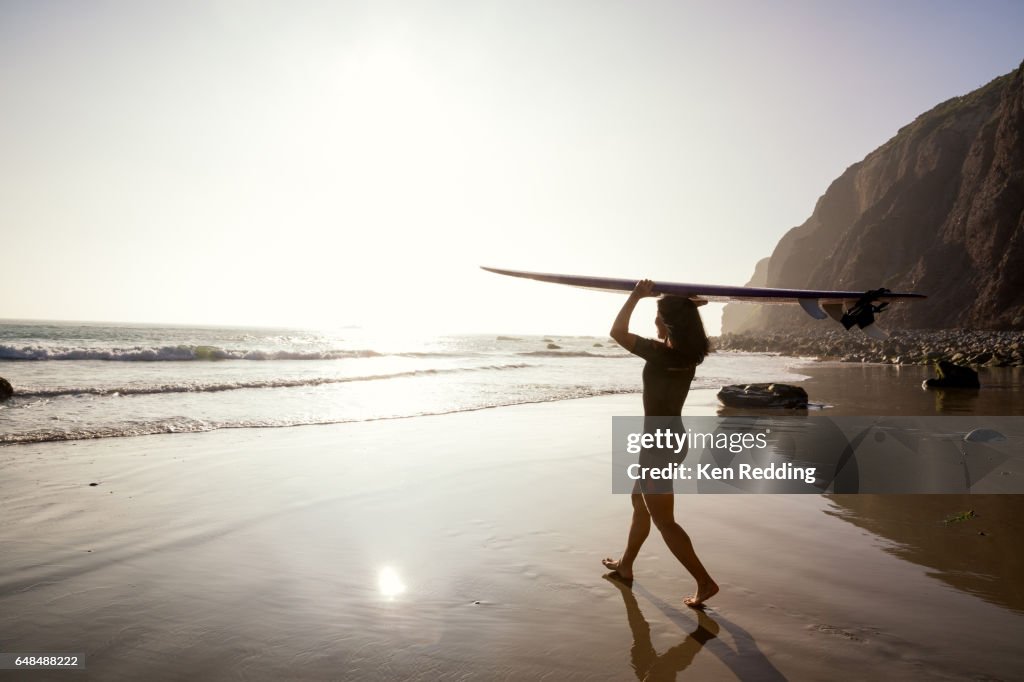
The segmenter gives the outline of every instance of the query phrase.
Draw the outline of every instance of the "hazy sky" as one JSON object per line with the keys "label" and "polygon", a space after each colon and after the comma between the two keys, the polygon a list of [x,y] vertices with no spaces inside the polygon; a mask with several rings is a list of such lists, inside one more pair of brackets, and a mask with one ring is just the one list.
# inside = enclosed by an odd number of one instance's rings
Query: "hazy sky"
{"label": "hazy sky", "polygon": [[[336,325],[363,323],[402,329],[603,334],[623,297],[502,278],[477,270],[479,264],[531,270],[742,285],[787,229],[806,220],[828,183],[923,111],[1014,69],[1024,57],[1024,2],[979,2],[503,2],[15,2],[0,0],[0,219],[3,284],[0,317],[198,323]],[[718,331],[718,308],[708,306],[708,331]],[[640,331],[647,331],[654,306],[644,304]]]}

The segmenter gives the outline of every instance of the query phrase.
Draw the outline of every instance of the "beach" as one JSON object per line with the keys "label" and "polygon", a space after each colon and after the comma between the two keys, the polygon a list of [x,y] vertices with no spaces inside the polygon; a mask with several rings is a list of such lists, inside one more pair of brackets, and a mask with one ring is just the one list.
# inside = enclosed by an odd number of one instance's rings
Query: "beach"
{"label": "beach", "polygon": [[[600,558],[621,552],[629,517],[629,497],[609,493],[611,416],[638,414],[639,395],[625,394],[436,415],[351,423],[26,444],[0,448],[0,496],[5,522],[0,533],[0,651],[84,654],[88,679],[670,679],[682,671],[696,679],[818,679],[846,677],[893,679],[1013,679],[1023,671],[1024,595],[1010,582],[1020,576],[1021,496],[678,495],[676,515],[722,588],[703,613],[682,605],[693,584],[654,532],[641,553],[632,590],[605,578]],[[836,403],[869,373],[891,373],[893,367],[802,364],[811,396]],[[887,381],[886,404],[866,396],[873,412],[919,400],[917,376]],[[698,389],[689,398],[684,414],[716,414],[713,389]],[[969,523],[943,524],[943,519],[967,508],[977,513]],[[84,673],[36,671],[30,679],[63,679]]]}
{"label": "beach", "polygon": [[813,3],[238,2],[0,3],[3,294],[0,300],[0,680],[111,682],[793,680],[1024,680],[1024,80],[1020,35],[1024,3]]}

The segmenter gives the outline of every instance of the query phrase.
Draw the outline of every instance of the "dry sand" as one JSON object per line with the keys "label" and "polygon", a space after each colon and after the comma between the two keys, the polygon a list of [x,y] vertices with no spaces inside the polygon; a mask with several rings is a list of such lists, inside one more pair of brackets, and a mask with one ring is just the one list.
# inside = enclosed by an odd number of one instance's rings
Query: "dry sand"
{"label": "dry sand", "polygon": [[[604,579],[599,558],[622,551],[630,499],[610,493],[611,415],[639,413],[639,396],[616,396],[419,418],[319,427],[230,431],[0,448],[0,652],[84,652],[89,672],[35,672],[18,678],[130,680],[261,679],[672,679],[681,669],[696,679],[1018,679],[1024,675],[1024,597],[1014,581],[1021,577],[1022,496],[676,496],[677,515],[723,590],[703,614],[682,605],[693,584],[654,532],[641,555],[632,592]],[[811,369],[819,396],[853,395],[827,368]],[[687,413],[714,414],[714,392],[694,391]],[[941,519],[970,507],[978,519],[946,526]]]}

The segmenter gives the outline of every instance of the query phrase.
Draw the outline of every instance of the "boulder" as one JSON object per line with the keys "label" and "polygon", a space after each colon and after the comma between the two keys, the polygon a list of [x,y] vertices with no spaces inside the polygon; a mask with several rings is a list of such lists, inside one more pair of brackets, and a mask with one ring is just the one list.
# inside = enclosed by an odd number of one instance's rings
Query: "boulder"
{"label": "boulder", "polygon": [[554,343],[548,343],[546,347],[547,349],[552,350],[561,349],[561,346],[558,345]]}
{"label": "boulder", "polygon": [[0,403],[5,401],[13,396],[14,392],[12,385],[4,378],[0,377]]}
{"label": "boulder", "polygon": [[936,365],[936,372],[939,377],[927,379],[923,382],[923,388],[972,388],[976,389],[981,387],[977,372],[968,367],[961,366],[941,359]]}
{"label": "boulder", "polygon": [[808,395],[802,387],[783,384],[761,384],[729,385],[722,388],[717,395],[718,399],[727,407],[738,407],[743,408],[758,407],[781,408],[806,408],[808,403]]}

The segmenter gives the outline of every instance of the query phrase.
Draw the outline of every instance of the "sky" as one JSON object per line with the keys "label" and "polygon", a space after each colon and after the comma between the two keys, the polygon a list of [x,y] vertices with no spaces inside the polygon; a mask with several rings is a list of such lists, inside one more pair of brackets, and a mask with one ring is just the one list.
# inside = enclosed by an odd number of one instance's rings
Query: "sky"
{"label": "sky", "polygon": [[[383,329],[449,332],[605,334],[624,297],[501,277],[478,270],[479,265],[548,272],[742,285],[787,229],[804,222],[829,183],[921,113],[1016,68],[1024,57],[1024,2],[607,2],[603,1],[259,2],[53,2],[0,0],[0,235],[3,275],[0,318],[321,327],[360,325]],[[637,331],[653,330],[654,305],[642,302]],[[703,308],[709,333],[719,331],[720,305]]]}

